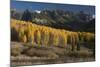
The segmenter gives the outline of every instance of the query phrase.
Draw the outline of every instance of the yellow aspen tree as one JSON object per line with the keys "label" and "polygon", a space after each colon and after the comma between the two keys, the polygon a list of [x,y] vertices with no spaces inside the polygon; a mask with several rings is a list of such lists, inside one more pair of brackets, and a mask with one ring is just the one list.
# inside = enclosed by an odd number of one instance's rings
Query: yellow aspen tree
{"label": "yellow aspen tree", "polygon": [[67,32],[67,43],[71,44],[71,33]]}
{"label": "yellow aspen tree", "polygon": [[34,33],[35,32],[31,33],[31,38],[32,42],[31,40],[32,45],[34,45]]}
{"label": "yellow aspen tree", "polygon": [[52,34],[54,35],[53,39],[53,44],[56,46],[58,46],[59,42],[59,38],[57,32]]}
{"label": "yellow aspen tree", "polygon": [[25,34],[22,39],[22,40],[25,44],[27,42],[27,38]]}
{"label": "yellow aspen tree", "polygon": [[75,34],[76,38],[76,41],[77,51],[80,50],[80,45],[81,43],[79,41],[79,35],[80,37],[79,33],[77,33]]}
{"label": "yellow aspen tree", "polygon": [[72,47],[72,51],[76,50],[75,49],[75,38],[74,33],[72,33],[71,40]]}
{"label": "yellow aspen tree", "polygon": [[37,30],[36,33],[37,33],[36,36],[37,37],[36,40],[37,43],[40,47],[41,39],[41,35],[40,31]]}
{"label": "yellow aspen tree", "polygon": [[20,28],[18,38],[20,39],[18,40],[22,42],[23,41],[24,33],[24,29],[22,28]]}
{"label": "yellow aspen tree", "polygon": [[65,33],[62,34],[63,42],[64,43],[62,43],[65,48],[66,48],[67,44],[67,34]]}
{"label": "yellow aspen tree", "polygon": [[86,33],[85,35],[87,35],[85,37],[87,42],[91,42],[91,41],[93,37],[94,36],[90,33]]}
{"label": "yellow aspen tree", "polygon": [[34,47],[34,31],[31,31],[29,34],[29,41]]}
{"label": "yellow aspen tree", "polygon": [[49,43],[49,32],[47,31],[45,31],[44,36],[44,44],[47,46]]}
{"label": "yellow aspen tree", "polygon": [[49,34],[49,45],[53,45],[53,39],[54,35],[52,31],[50,31]]}

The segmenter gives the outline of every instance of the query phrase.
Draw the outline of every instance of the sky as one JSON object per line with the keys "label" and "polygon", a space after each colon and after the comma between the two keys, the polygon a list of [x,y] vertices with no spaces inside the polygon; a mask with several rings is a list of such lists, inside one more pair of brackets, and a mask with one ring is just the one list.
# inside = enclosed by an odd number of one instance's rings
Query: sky
{"label": "sky", "polygon": [[12,0],[11,3],[11,9],[15,9],[19,11],[22,11],[27,9],[32,10],[42,10],[46,9],[51,10],[58,9],[68,11],[78,12],[83,11],[88,14],[93,15],[95,15],[95,6],[85,5],[79,5],[65,4],[59,4],[49,3],[45,3],[41,2],[43,3],[37,2],[32,2],[18,1]]}

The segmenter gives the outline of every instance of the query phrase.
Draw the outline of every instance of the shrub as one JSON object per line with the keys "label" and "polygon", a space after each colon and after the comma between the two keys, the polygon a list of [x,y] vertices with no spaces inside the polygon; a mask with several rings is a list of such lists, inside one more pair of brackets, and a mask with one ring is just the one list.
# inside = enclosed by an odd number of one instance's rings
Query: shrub
{"label": "shrub", "polygon": [[66,54],[71,57],[84,58],[93,56],[93,53],[92,52],[84,51],[71,51]]}
{"label": "shrub", "polygon": [[17,56],[21,54],[22,50],[19,46],[20,45],[16,45],[12,47],[11,48],[11,56]]}

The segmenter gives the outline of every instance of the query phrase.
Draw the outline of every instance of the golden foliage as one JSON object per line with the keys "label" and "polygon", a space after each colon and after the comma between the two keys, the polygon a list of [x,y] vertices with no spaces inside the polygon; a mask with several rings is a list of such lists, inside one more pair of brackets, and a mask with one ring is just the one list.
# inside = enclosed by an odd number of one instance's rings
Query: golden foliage
{"label": "golden foliage", "polygon": [[17,20],[11,19],[11,28],[13,28],[18,32],[19,36],[18,39],[19,37],[19,41],[24,42],[31,42],[32,44],[37,43],[39,45],[45,45],[45,46],[49,45],[53,45],[57,46],[60,45],[66,47],[68,43],[71,44],[77,44],[79,42],[90,42],[94,40],[95,38],[94,33],[84,32],[77,32],[67,31],[63,29],[56,29],[49,27],[37,25],[30,22],[28,22]]}

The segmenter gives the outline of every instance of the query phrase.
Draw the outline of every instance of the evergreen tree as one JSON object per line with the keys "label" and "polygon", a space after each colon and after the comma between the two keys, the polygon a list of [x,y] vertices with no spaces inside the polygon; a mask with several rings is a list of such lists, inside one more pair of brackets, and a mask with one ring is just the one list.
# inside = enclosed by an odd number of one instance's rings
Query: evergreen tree
{"label": "evergreen tree", "polygon": [[27,9],[26,9],[23,14],[21,20],[28,21],[32,21],[32,17],[31,12]]}

